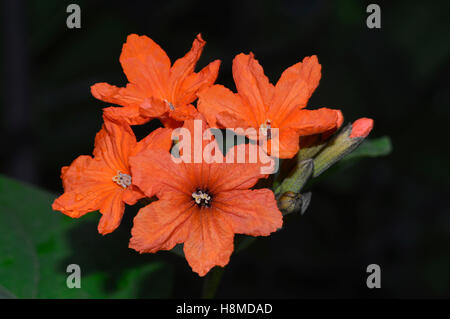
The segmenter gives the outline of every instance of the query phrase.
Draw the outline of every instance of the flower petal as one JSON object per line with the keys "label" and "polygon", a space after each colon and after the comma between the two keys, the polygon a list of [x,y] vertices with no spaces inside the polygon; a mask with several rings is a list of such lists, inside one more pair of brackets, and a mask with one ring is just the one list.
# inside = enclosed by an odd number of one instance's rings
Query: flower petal
{"label": "flower petal", "polygon": [[167,115],[164,115],[159,118],[164,127],[174,129],[178,128],[183,126],[184,123],[182,121],[178,121],[169,116],[169,114],[165,114]]}
{"label": "flower petal", "polygon": [[149,119],[141,116],[139,112],[139,105],[145,100],[145,93],[140,90],[137,86],[129,83],[126,88],[121,88],[105,83],[98,83],[91,86],[91,93],[96,98],[103,101],[124,106],[122,107],[109,107],[104,109],[104,113],[106,117],[112,120],[125,120],[130,125],[142,124],[148,121]]}
{"label": "flower petal", "polygon": [[266,120],[266,111],[274,93],[274,88],[265,75],[263,69],[259,63],[254,57],[252,53],[248,55],[241,53],[234,58],[232,68],[233,72],[233,76],[236,86],[239,95],[245,100],[247,105],[251,106],[255,118],[257,123],[264,123]]}
{"label": "flower petal", "polygon": [[268,177],[268,173],[263,173],[263,167],[269,168],[272,164],[269,157],[263,158],[268,161],[263,163],[261,156],[265,155],[264,151],[257,144],[241,144],[235,146],[228,150],[224,163],[212,163],[207,168],[203,168],[205,172],[202,175],[205,183],[213,193],[223,192],[233,190],[240,190],[247,189],[255,185],[259,179]]}
{"label": "flower petal", "polygon": [[129,125],[139,125],[147,123],[151,118],[146,116],[142,115],[139,108],[132,106],[126,106],[124,107],[108,107],[103,109],[103,113],[104,117],[112,121],[123,121]]}
{"label": "flower petal", "polygon": [[146,118],[154,118],[162,116],[170,110],[168,102],[162,100],[158,98],[151,97],[149,98],[145,98],[139,109],[141,116],[145,117]]}
{"label": "flower petal", "polygon": [[130,34],[127,38],[126,44],[124,44],[120,58],[120,62],[129,82],[134,84],[139,87],[142,91],[146,92],[146,96],[152,96],[156,98],[164,99],[168,93],[168,88],[167,86],[170,67],[170,59],[160,46],[147,36],[139,36],[135,34]]}
{"label": "flower petal", "polygon": [[217,115],[226,112],[230,116],[247,121],[251,125],[255,127],[258,125],[255,117],[250,108],[245,105],[239,95],[235,94],[224,86],[220,85],[213,85],[213,86],[203,90],[198,93],[199,99],[197,103],[198,111],[203,114],[210,127],[218,127],[217,119]]}
{"label": "flower petal", "polygon": [[194,73],[196,64],[201,55],[206,42],[202,38],[200,33],[193,42],[191,50],[183,57],[175,61],[170,71],[170,76],[169,80],[171,88],[170,102],[179,107],[183,105],[192,103],[196,98],[196,92],[201,88],[211,84],[216,80],[220,63],[218,60],[213,62],[198,73]]}
{"label": "flower petal", "polygon": [[147,196],[135,185],[129,185],[123,192],[122,200],[127,204],[130,205],[134,205],[139,200]]}
{"label": "flower petal", "polygon": [[[207,125],[207,123],[201,113],[196,113],[194,118],[185,121],[183,127],[175,132],[179,138],[182,137],[180,140],[182,147],[180,153],[184,154],[188,154],[188,149],[186,148],[190,146],[191,162],[195,162],[196,155],[202,155],[202,151],[206,145],[210,143],[208,140],[203,138],[205,134],[212,135],[210,130]],[[184,138],[186,138],[188,143],[187,145],[183,145],[184,143]],[[185,137],[184,133],[188,133]],[[214,140],[213,135],[211,139]],[[200,160],[203,158],[201,156]]]}
{"label": "flower petal", "polygon": [[222,128],[233,129],[240,128],[245,130],[245,129],[249,128],[249,124],[248,124],[247,120],[244,119],[237,116],[226,111],[221,112],[216,114],[217,125]]}
{"label": "flower petal", "polygon": [[221,213],[214,209],[206,208],[198,211],[190,217],[190,223],[189,236],[184,244],[184,252],[186,259],[194,272],[198,273],[200,276],[204,276],[209,270],[215,266],[219,266],[223,267],[228,263],[234,247],[233,241],[234,235],[231,225],[227,221]]}
{"label": "flower petal", "polygon": [[132,153],[132,156],[144,150],[159,149],[169,151],[172,145],[172,141],[171,137],[173,129],[163,128],[158,128],[153,131],[146,137],[138,142],[135,148]]}
{"label": "flower petal", "polygon": [[131,231],[132,237],[128,246],[142,253],[153,253],[160,250],[171,250],[176,244],[184,242],[187,238],[191,230],[190,226],[191,224],[190,219],[195,213],[197,209],[194,203],[190,198],[183,194],[172,192],[167,192],[158,200],[148,205],[140,210],[134,219],[133,227]]}
{"label": "flower petal", "polygon": [[91,86],[91,94],[96,98],[105,102],[122,105],[121,104],[122,101],[120,101],[116,98],[120,89],[119,87],[111,85],[107,83],[101,82],[103,83],[97,83]]}
{"label": "flower petal", "polygon": [[133,184],[137,185],[148,197],[151,197],[163,190],[179,191],[190,196],[191,194],[189,189],[190,185],[190,179],[187,175],[184,163],[175,163],[168,151],[147,149],[130,158],[130,165],[133,178]]}
{"label": "flower petal", "polygon": [[197,97],[196,93],[207,87],[211,86],[215,82],[217,78],[221,62],[220,60],[215,60],[209,64],[197,73],[193,73],[186,77],[182,83],[181,87],[178,91],[175,102],[177,106],[178,105],[188,104],[194,102]]}
{"label": "flower petal", "polygon": [[311,110],[301,109],[294,112],[291,116],[289,120],[285,122],[283,127],[279,131],[279,158],[291,158],[296,155],[300,148],[299,141],[299,137],[322,133],[332,133],[336,130],[337,126],[342,123],[342,119],[340,111],[324,108],[316,110]]}
{"label": "flower petal", "polygon": [[107,166],[114,172],[120,171],[125,174],[129,174],[128,158],[137,144],[134,134],[130,127],[124,123],[121,124],[105,119],[104,124],[100,132],[97,133],[95,140],[94,156],[96,161],[104,161]]}
{"label": "flower petal", "polygon": [[171,117],[175,120],[180,122],[194,118],[197,114],[198,112],[196,108],[191,104],[183,104],[183,105],[175,107],[175,108],[176,109],[171,112],[170,113],[170,117]]}
{"label": "flower petal", "polygon": [[71,163],[70,167],[63,167],[62,174],[63,183],[65,192],[53,202],[52,208],[61,212],[71,217],[76,218],[80,217],[89,212],[100,209],[105,198],[112,194],[117,187],[113,182],[111,178],[111,170],[107,167],[96,161],[89,156],[80,156]]}
{"label": "flower petal", "polygon": [[234,233],[245,234],[255,236],[267,236],[271,233],[282,227],[282,215],[278,208],[273,192],[268,189],[259,189],[255,190],[240,190],[225,192],[221,193],[214,197],[213,206],[224,215],[231,224]]}
{"label": "flower petal", "polygon": [[119,189],[117,189],[114,194],[112,194],[105,199],[100,210],[102,216],[98,225],[98,232],[105,235],[114,231],[119,225],[122,219],[124,213],[125,205],[122,199],[123,191]]}
{"label": "flower petal", "polygon": [[72,191],[65,192],[53,202],[52,209],[64,213],[64,214],[73,218],[78,218],[86,214],[86,213],[96,211],[100,209],[107,198],[108,199],[114,193],[117,187],[112,184],[87,184]]}
{"label": "flower petal", "polygon": [[292,113],[289,119],[284,122],[284,127],[292,129],[302,136],[306,135],[310,135],[324,132],[335,129],[340,122],[339,111],[331,109],[325,108],[322,108],[314,110],[300,109]]}
{"label": "flower petal", "polygon": [[287,128],[279,129],[279,157],[284,159],[291,158],[295,156],[299,150],[299,134],[296,130]]}
{"label": "flower petal", "polygon": [[332,110],[335,111],[337,116],[336,119],[336,123],[334,127],[332,129],[325,132],[321,134],[321,140],[324,141],[328,139],[342,126],[344,119],[342,112],[339,110]]}
{"label": "flower petal", "polygon": [[107,83],[97,83],[91,86],[91,92],[94,97],[105,102],[125,106],[131,106],[138,107],[143,101],[146,97],[146,93],[137,86],[129,82],[125,88],[120,88],[116,86],[111,85]]}
{"label": "flower petal", "polygon": [[[93,160],[91,156],[83,155],[78,157],[72,162],[70,166],[64,166],[61,170],[61,177],[63,182],[63,186],[65,191],[70,191],[74,189],[79,185],[84,183],[87,177],[92,177],[83,172],[86,171]],[[91,176],[94,177],[93,181],[102,181],[102,176],[96,174]]]}
{"label": "flower petal", "polygon": [[201,55],[203,48],[206,43],[202,38],[200,33],[196,38],[193,42],[191,50],[187,52],[185,56],[175,61],[170,71],[170,82],[175,91],[180,87],[184,79],[194,72],[195,66]]}
{"label": "flower petal", "polygon": [[292,111],[300,108],[304,108],[307,104],[308,100],[318,85],[321,77],[321,67],[316,56],[313,56],[304,58],[303,61],[296,64],[286,69],[281,76],[275,87],[275,91],[271,105],[270,114],[271,118],[280,124],[286,119],[288,119]]}

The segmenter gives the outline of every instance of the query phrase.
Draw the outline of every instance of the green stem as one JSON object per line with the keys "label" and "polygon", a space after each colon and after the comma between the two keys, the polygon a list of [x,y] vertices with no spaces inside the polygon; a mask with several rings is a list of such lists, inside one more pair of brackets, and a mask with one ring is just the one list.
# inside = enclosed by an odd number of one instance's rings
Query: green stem
{"label": "green stem", "polygon": [[206,276],[203,283],[202,298],[205,299],[210,299],[214,298],[221,280],[223,274],[224,268],[217,266],[210,270],[210,271]]}

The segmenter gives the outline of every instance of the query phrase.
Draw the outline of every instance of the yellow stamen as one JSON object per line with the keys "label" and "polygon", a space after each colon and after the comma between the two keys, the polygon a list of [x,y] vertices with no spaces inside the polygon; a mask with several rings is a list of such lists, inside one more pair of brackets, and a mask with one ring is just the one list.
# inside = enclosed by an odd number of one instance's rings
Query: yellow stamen
{"label": "yellow stamen", "polygon": [[164,101],[169,107],[171,111],[175,110],[175,108],[173,104],[168,101],[169,100],[164,99]]}
{"label": "yellow stamen", "polygon": [[208,206],[210,205],[211,196],[207,193],[200,190],[196,190],[198,191],[192,193],[192,196],[195,201],[195,202],[197,205]]}
{"label": "yellow stamen", "polygon": [[132,181],[131,176],[127,174],[122,173],[119,171],[118,171],[116,176],[115,176],[111,179],[118,184],[120,186],[124,188],[126,188],[131,185]]}

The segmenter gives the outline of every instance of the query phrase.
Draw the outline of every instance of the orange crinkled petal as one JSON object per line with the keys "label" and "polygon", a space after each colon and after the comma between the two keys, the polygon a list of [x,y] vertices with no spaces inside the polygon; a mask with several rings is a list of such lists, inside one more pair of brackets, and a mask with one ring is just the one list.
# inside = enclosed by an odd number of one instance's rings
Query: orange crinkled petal
{"label": "orange crinkled petal", "polygon": [[197,73],[193,72],[183,80],[181,87],[178,90],[176,103],[179,105],[193,103],[197,98],[197,92],[198,92],[212,85],[216,81],[218,74],[221,62],[220,60],[215,60],[209,64]]}
{"label": "orange crinkled petal", "polygon": [[98,83],[91,86],[91,92],[94,97],[105,102],[124,106],[122,107],[109,107],[104,109],[104,114],[109,118],[113,120],[123,120],[132,125],[142,124],[148,121],[151,117],[144,117],[140,114],[139,109],[140,105],[146,100],[146,93],[137,86],[129,82],[125,88],[121,88],[104,83]]}
{"label": "orange crinkled petal", "polygon": [[125,207],[123,200],[123,191],[115,191],[113,195],[106,197],[100,209],[102,216],[100,220],[98,226],[98,232],[104,235],[112,232],[119,226],[123,216]]}
{"label": "orange crinkled petal", "polygon": [[296,110],[284,124],[284,126],[280,129],[279,146],[279,158],[292,158],[299,150],[299,136],[306,136],[315,134],[335,131],[341,123],[340,111],[326,108],[320,108],[322,109],[312,110],[302,109]]}
{"label": "orange crinkled petal", "polygon": [[302,62],[300,62],[286,69],[282,74],[276,85],[272,102],[271,100],[270,114],[272,119],[277,122],[282,122],[287,119],[288,116],[293,110],[306,107],[308,100],[318,85],[321,77],[321,67],[316,56],[309,57],[305,57]]}
{"label": "orange crinkled petal", "polygon": [[185,194],[174,192],[166,192],[161,199],[150,204],[140,210],[134,219],[134,224],[131,232],[132,236],[128,246],[142,253],[152,253],[161,250],[171,250],[176,244],[184,242],[187,238],[190,230],[190,218],[196,209],[193,203]]}
{"label": "orange crinkled petal", "polygon": [[171,96],[169,97],[173,104],[180,106],[192,103],[196,98],[196,92],[205,87],[213,84],[217,77],[220,64],[220,60],[216,60],[212,62],[204,68],[198,73],[194,72],[196,64],[201,55],[206,42],[202,38],[199,33],[193,43],[191,50],[183,57],[175,61],[170,71],[169,84],[171,91]]}
{"label": "orange crinkled petal", "polygon": [[214,198],[215,204],[215,208],[224,214],[232,226],[234,233],[245,234],[253,236],[267,236],[271,233],[282,227],[282,215],[278,208],[273,192],[268,189],[258,189],[256,190],[235,190],[227,192],[223,192]]}
{"label": "orange crinkled petal", "polygon": [[120,62],[129,82],[134,84],[144,91],[148,97],[152,96],[156,98],[163,99],[167,96],[167,84],[170,68],[170,59],[162,48],[147,36],[141,36],[134,34],[130,34],[127,38],[126,42],[123,46],[120,58]]}
{"label": "orange crinkled petal", "polygon": [[215,209],[212,209],[206,213],[199,210],[191,216],[189,236],[184,244],[184,252],[186,259],[194,272],[198,273],[200,277],[207,274],[212,267],[219,266],[223,267],[228,264],[229,260],[234,248],[234,242],[233,244],[234,235],[232,227],[221,212]]}
{"label": "orange crinkled petal", "polygon": [[198,93],[199,99],[197,105],[199,112],[203,114],[208,123],[212,127],[223,127],[228,128],[237,126],[231,126],[225,121],[221,123],[223,125],[218,125],[217,120],[217,115],[226,112],[230,118],[232,117],[241,121],[236,122],[242,125],[238,127],[247,127],[247,123],[253,124],[252,126],[258,125],[250,108],[245,105],[240,96],[234,93],[230,90],[222,85],[215,85],[203,90]]}
{"label": "orange crinkled petal", "polygon": [[125,124],[119,124],[109,120],[105,120],[101,131],[96,135],[95,142],[95,147],[93,153],[96,160],[104,162],[111,170],[115,172],[120,170],[123,173],[129,173],[128,157],[136,146],[137,142],[133,132],[129,126]]}
{"label": "orange crinkled petal", "polygon": [[88,212],[100,209],[105,198],[114,193],[115,186],[110,178],[111,171],[109,169],[96,163],[90,156],[80,156],[71,163],[70,167],[64,167],[62,177],[65,192],[53,202],[52,208],[61,212],[71,217],[76,218],[80,217]]}
{"label": "orange crinkled petal", "polygon": [[178,164],[173,161],[169,152],[161,150],[143,150],[134,156],[130,157],[130,163],[133,179],[133,183],[139,187],[149,198],[159,193],[168,189],[173,189],[190,195],[190,191],[188,189],[190,182],[186,175],[187,174],[184,168],[184,164]]}
{"label": "orange crinkled petal", "polygon": [[261,123],[266,120],[266,114],[270,102],[274,93],[274,87],[265,75],[263,69],[252,53],[248,55],[241,53],[234,58],[232,68],[233,72],[233,76],[239,96],[250,106],[255,118],[256,122]]}

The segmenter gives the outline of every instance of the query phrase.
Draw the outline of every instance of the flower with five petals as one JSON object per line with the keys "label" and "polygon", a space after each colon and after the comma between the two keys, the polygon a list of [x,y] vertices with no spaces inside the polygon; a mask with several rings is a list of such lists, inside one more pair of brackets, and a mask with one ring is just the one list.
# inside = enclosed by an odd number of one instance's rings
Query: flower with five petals
{"label": "flower with five petals", "polygon": [[125,209],[125,203],[132,205],[145,196],[133,183],[129,165],[129,157],[135,154],[144,148],[148,150],[162,149],[168,151],[171,146],[171,129],[163,128],[157,129],[144,139],[137,143],[134,133],[128,125],[116,123],[105,119],[103,127],[97,134],[95,140],[94,157],[83,155],[75,159],[70,166],[63,167],[61,171],[61,177],[63,181],[64,193],[53,202],[52,208],[74,218],[78,218],[89,212],[99,210],[102,216],[98,225],[98,232],[104,235],[112,232],[119,226]]}
{"label": "flower with five petals", "polygon": [[123,70],[129,82],[125,87],[121,88],[105,83],[97,83],[90,88],[94,97],[103,101],[119,105],[123,107],[109,107],[104,110],[106,116],[113,119],[123,119],[131,125],[143,124],[154,118],[160,118],[166,127],[177,127],[182,126],[184,120],[191,118],[198,112],[192,104],[196,99],[196,92],[213,84],[217,77],[220,64],[220,59],[212,62],[197,73],[193,71],[206,43],[199,34],[193,43],[191,50],[183,57],[175,61],[173,65],[164,50],[149,37],[130,34],[122,49],[120,60]]}
{"label": "flower with five petals", "polygon": [[[286,69],[275,86],[271,84],[265,75],[262,67],[252,54],[238,54],[233,61],[232,71],[237,90],[236,94],[221,85],[214,85],[199,92],[198,110],[204,115],[211,127],[230,128],[240,127],[245,129],[250,127],[261,132],[265,135],[257,137],[266,151],[270,153],[270,141],[278,133],[279,147],[279,158],[292,158],[299,150],[299,137],[322,133],[335,130],[342,122],[342,115],[340,111],[326,108],[311,110],[305,109],[308,100],[318,85],[321,75],[321,68],[316,56],[307,57],[302,61]],[[255,138],[253,135],[248,138]]]}
{"label": "flower with five petals", "polygon": [[[177,244],[184,243],[184,254],[191,268],[202,277],[214,266],[226,266],[233,251],[233,242],[234,234],[245,234],[253,236],[266,236],[282,227],[282,215],[278,208],[273,192],[268,189],[260,189],[250,190],[258,180],[268,176],[261,173],[261,162],[248,163],[249,147],[258,148],[255,144],[240,144],[229,151],[222,163],[203,161],[199,163],[175,162],[169,152],[162,150],[143,150],[135,156],[130,158],[130,163],[134,182],[148,197],[156,194],[159,199],[140,210],[134,220],[130,247],[142,253],[152,253],[162,250],[170,250]],[[246,148],[247,163],[230,162],[230,157],[238,154]],[[187,120],[184,127],[193,132],[194,120]],[[206,123],[202,121],[203,133],[206,129]],[[207,146],[204,142],[201,148],[204,152]],[[195,122],[202,118],[197,116]]]}

